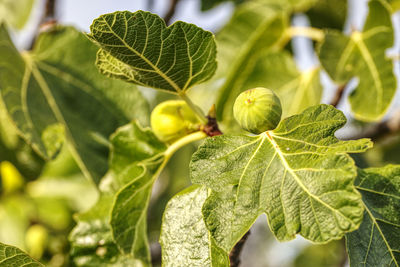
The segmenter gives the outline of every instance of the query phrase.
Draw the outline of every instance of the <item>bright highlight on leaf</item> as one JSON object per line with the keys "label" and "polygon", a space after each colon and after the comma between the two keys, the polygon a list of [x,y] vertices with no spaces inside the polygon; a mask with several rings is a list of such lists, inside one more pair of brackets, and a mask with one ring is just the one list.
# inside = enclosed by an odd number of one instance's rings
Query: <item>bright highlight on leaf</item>
{"label": "bright highlight on leaf", "polygon": [[392,47],[394,38],[390,9],[383,1],[374,0],[369,2],[369,13],[362,32],[355,31],[350,36],[346,36],[339,32],[335,31],[328,31],[319,53],[319,57],[322,64],[325,69],[335,82],[340,84],[344,84],[354,77],[358,77],[358,86],[352,93],[349,98],[352,110],[356,118],[365,121],[373,121],[381,119],[385,114],[394,96],[397,84],[396,79],[393,73],[393,62],[385,57],[385,53],[388,48]]}
{"label": "bright highlight on leaf", "polygon": [[218,267],[229,266],[229,261],[227,253],[215,245],[215,240],[211,236],[204,222],[202,212],[202,206],[208,195],[206,187],[192,186],[174,196],[168,203],[164,212],[163,221],[161,232],[160,241],[162,248],[162,258],[163,266],[192,266],[205,267],[203,266]]}
{"label": "bright highlight on leaf", "polygon": [[389,165],[382,168],[376,168],[360,169],[355,184],[357,189],[362,195],[365,209],[363,222],[358,230],[346,235],[348,249],[351,266],[391,266],[396,267],[400,266],[400,170],[400,166],[396,165]]}
{"label": "bright highlight on leaf", "polygon": [[91,31],[88,37],[101,47],[98,53],[97,64],[101,72],[108,76],[123,79],[136,84],[180,94],[196,84],[208,80],[214,73],[216,69],[216,47],[212,33],[204,30],[194,25],[179,21],[166,28],[165,22],[158,16],[149,12],[139,11],[133,13],[125,11],[102,15],[96,19],[90,27]]}
{"label": "bright highlight on leaf", "polygon": [[356,175],[356,168],[352,159],[345,153],[360,153],[371,147],[372,143],[367,139],[351,141],[340,141],[333,134],[347,122],[343,113],[328,105],[320,105],[306,109],[303,113],[284,119],[275,130],[266,132],[257,136],[231,135],[218,136],[207,140],[193,156],[191,164],[191,178],[193,183],[205,185],[213,190],[202,209],[207,226],[218,245],[228,252],[248,230],[260,214],[267,213],[270,228],[280,241],[293,239],[297,233],[312,241],[322,243],[341,238],[344,234],[358,228],[362,220],[363,208],[360,195],[352,185]]}

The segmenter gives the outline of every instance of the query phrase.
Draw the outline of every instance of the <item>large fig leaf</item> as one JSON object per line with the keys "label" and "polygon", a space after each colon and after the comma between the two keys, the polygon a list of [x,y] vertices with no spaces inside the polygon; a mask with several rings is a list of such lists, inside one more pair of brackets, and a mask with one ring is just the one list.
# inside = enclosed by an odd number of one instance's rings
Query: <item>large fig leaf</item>
{"label": "large fig leaf", "polygon": [[9,267],[18,267],[22,266],[35,267],[44,267],[44,265],[30,257],[29,255],[25,253],[21,250],[13,246],[8,245],[1,243],[0,244],[0,266]]}
{"label": "large fig leaf", "polygon": [[218,267],[229,266],[229,259],[227,253],[225,252],[215,244],[215,241],[206,227],[203,219],[202,210],[202,206],[208,195],[206,187],[192,186],[173,197],[168,203],[164,213],[160,239],[162,250],[162,258],[163,266],[196,266],[201,267],[210,266]]}
{"label": "large fig leaf", "polygon": [[36,151],[46,158],[51,158],[59,151],[65,135],[72,149],[75,158],[86,176],[91,178],[97,183],[107,170],[108,137],[118,127],[135,118],[147,124],[148,116],[148,105],[137,89],[129,84],[107,78],[100,74],[94,65],[95,57],[97,48],[87,38],[72,27],[57,27],[39,36],[33,52],[20,55],[13,45],[5,29],[0,27],[0,91],[7,110],[26,140],[31,144]]}
{"label": "large fig leaf", "polygon": [[216,68],[216,47],[212,33],[204,30],[194,25],[179,21],[166,28],[165,22],[157,15],[142,11],[133,13],[125,11],[102,15],[96,19],[90,27],[91,33],[87,36],[101,47],[98,54],[97,64],[101,72],[108,76],[122,79],[137,84],[179,94],[187,90],[194,85],[208,80],[214,73]]}
{"label": "large fig leaf", "polygon": [[318,105],[306,109],[303,113],[284,119],[275,130],[265,132],[257,136],[235,135],[225,135],[207,139],[193,156],[191,164],[191,178],[193,183],[205,185],[213,190],[203,207],[203,213],[207,226],[218,245],[226,251],[230,251],[235,244],[248,230],[260,214],[266,213],[272,231],[280,241],[293,239],[298,233],[311,241],[321,243],[340,238],[346,233],[358,228],[362,220],[363,208],[360,194],[354,189],[353,182],[356,176],[356,168],[352,159],[345,153],[356,153],[364,151],[372,145],[368,138],[352,141],[340,141],[333,134],[347,122],[342,112],[328,105]]}
{"label": "large fig leaf", "polygon": [[361,194],[364,203],[365,209],[363,222],[358,230],[346,235],[348,249],[351,266],[400,266],[400,169],[400,165],[387,165],[386,167],[380,168],[372,168],[359,170],[357,178],[355,182],[356,187]]}
{"label": "large fig leaf", "polygon": [[327,32],[325,39],[319,51],[319,57],[323,66],[333,80],[340,84],[344,84],[354,77],[358,77],[358,85],[349,98],[352,110],[356,118],[367,121],[371,121],[378,120],[384,116],[394,96],[397,84],[393,71],[393,62],[385,57],[385,51],[393,45],[394,37],[390,9],[383,1],[374,0],[369,2],[369,13],[362,32],[355,31],[349,36],[347,36],[335,31]]}
{"label": "large fig leaf", "polygon": [[[147,239],[147,208],[153,184],[158,175],[164,161],[163,153],[166,149],[166,145],[160,142],[149,129],[143,129],[134,122],[119,129],[111,138],[111,148],[110,171],[102,180],[100,198],[91,210],[77,217],[78,223],[70,237],[72,244],[72,254],[77,265],[101,263],[102,256],[107,264],[118,264],[124,266],[135,263],[147,266],[151,263]],[[104,255],[98,255],[97,251],[104,251]]]}

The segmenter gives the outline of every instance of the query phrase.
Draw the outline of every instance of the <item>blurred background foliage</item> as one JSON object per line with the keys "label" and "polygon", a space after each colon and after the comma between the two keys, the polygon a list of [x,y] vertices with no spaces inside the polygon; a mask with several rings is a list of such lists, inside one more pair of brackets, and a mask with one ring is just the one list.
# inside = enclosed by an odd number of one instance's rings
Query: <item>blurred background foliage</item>
{"label": "blurred background foliage", "polygon": [[[88,209],[96,202],[98,192],[94,184],[85,178],[65,145],[55,160],[45,163],[20,136],[5,110],[3,102],[0,100],[0,174],[1,178],[0,191],[0,242],[17,246],[48,266],[74,266],[69,256],[68,234],[75,224],[73,218],[74,214]],[[75,0],[58,0],[52,14],[44,15],[49,8],[44,0],[0,0],[0,20],[9,26],[13,39],[20,49],[29,49],[37,32],[38,25],[49,19],[56,19],[62,24],[72,24],[82,30],[87,31],[91,21],[99,15],[117,10],[149,10],[163,16],[173,11],[170,21],[181,20],[193,23],[217,33],[228,20],[237,6],[246,0],[184,0],[180,1],[154,0],[79,1]],[[258,219],[244,248],[243,257],[247,259],[241,266],[261,267],[286,266],[304,267],[309,266],[347,266],[343,239],[324,245],[314,245],[300,238],[290,243],[278,243],[269,231],[265,215]],[[191,155],[196,149],[196,145],[190,145],[179,151],[172,159],[157,181],[152,197],[148,218],[149,224],[149,234],[155,266],[160,264],[158,240],[162,214],[166,204],[170,198],[190,184],[188,167]],[[294,13],[292,20],[295,24],[349,30],[354,27],[359,28],[365,16],[367,0],[321,0],[305,13]],[[400,133],[378,137],[375,147],[362,156],[358,155],[355,159],[360,167],[381,166],[391,163],[400,164]],[[316,63],[312,51],[312,42],[303,38],[296,38],[286,48],[295,55],[297,67],[302,70],[312,67]],[[215,86],[191,91],[192,96],[201,107],[208,107],[215,99],[209,97],[215,93]],[[365,132],[376,126],[351,120],[349,124],[340,134],[345,138]],[[168,94],[147,90],[143,92],[148,99],[152,109],[158,103],[173,98]],[[323,87],[322,102],[329,102],[334,93],[332,84],[322,72]],[[398,36],[400,16],[394,13],[393,22]],[[345,100],[339,106],[345,113],[349,113],[348,104]],[[397,10],[400,1],[393,0],[389,3]],[[388,117],[397,107],[392,107]],[[173,2],[177,3],[172,11]],[[396,39],[396,47],[400,42]]]}

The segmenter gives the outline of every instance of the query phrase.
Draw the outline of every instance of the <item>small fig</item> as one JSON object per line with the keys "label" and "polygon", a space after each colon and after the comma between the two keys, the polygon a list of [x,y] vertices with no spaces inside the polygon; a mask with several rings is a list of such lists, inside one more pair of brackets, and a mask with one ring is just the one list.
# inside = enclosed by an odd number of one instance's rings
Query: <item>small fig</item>
{"label": "small fig", "polygon": [[276,128],[276,127],[280,121],[282,112],[281,103],[279,99],[273,91],[267,88],[257,87],[259,88],[250,89],[241,93],[236,99],[234,104],[233,111],[234,117],[242,128],[252,133],[257,134]]}
{"label": "small fig", "polygon": [[197,118],[195,114],[186,103],[185,101],[181,100],[170,100],[159,104],[154,109],[151,114],[151,126],[155,134],[161,141],[165,142],[170,143],[199,129],[201,124]]}

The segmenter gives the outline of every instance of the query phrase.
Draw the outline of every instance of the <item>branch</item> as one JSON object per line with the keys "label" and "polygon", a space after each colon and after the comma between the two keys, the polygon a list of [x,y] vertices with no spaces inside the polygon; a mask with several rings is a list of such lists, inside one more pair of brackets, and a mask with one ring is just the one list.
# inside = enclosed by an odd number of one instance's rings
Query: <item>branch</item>
{"label": "branch", "polygon": [[179,1],[180,0],[170,0],[170,5],[168,10],[164,17],[164,20],[167,25],[171,24],[170,23],[170,21],[174,15],[176,11],[177,5]]}
{"label": "branch", "polygon": [[345,89],[347,85],[348,84],[344,84],[344,85],[339,86],[336,91],[336,93],[330,104],[336,108],[340,102],[344,94]]}
{"label": "branch", "polygon": [[377,124],[373,127],[361,133],[356,135],[349,138],[347,139],[355,140],[353,139],[368,138],[375,142],[395,133],[399,133],[400,131],[400,109],[396,111],[395,111],[392,117],[385,121],[381,122]]}
{"label": "branch", "polygon": [[55,20],[56,16],[56,0],[46,0],[45,9],[41,22],[41,25],[47,23],[47,22]]}
{"label": "branch", "polygon": [[221,135],[223,134],[219,128],[216,118],[216,112],[215,105],[213,105],[210,110],[207,116],[208,121],[207,123],[202,130],[210,137],[214,136]]}
{"label": "branch", "polygon": [[230,263],[230,267],[238,267],[240,264],[240,255],[246,241],[250,233],[250,231],[249,231],[245,233],[245,234],[234,247],[230,253],[229,255]]}

